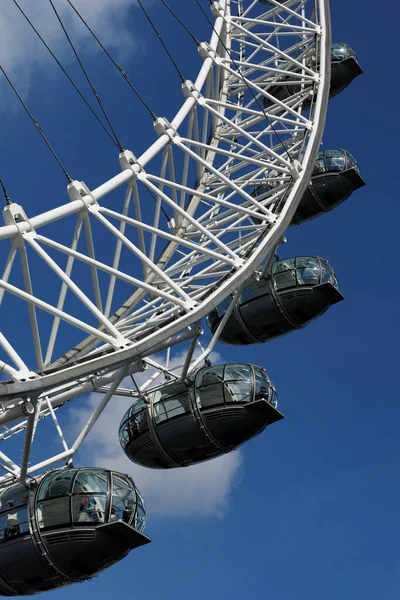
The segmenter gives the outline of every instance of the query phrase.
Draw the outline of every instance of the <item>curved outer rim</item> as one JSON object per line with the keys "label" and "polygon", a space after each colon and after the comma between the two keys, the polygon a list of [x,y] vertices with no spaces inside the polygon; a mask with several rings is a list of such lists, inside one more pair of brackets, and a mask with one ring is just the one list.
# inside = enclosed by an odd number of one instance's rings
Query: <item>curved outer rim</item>
{"label": "curved outer rim", "polygon": [[[0,396],[9,399],[41,394],[60,384],[69,382],[102,370],[112,370],[142,355],[171,335],[189,326],[206,315],[248,278],[249,273],[255,270],[261,262],[274,248],[290,223],[303,193],[311,177],[313,166],[313,160],[319,149],[323,134],[329,97],[331,32],[330,25],[329,0],[316,0],[320,18],[320,46],[321,50],[320,71],[320,81],[315,104],[314,121],[315,125],[310,135],[303,161],[306,166],[293,186],[281,214],[262,242],[244,265],[206,299],[196,310],[184,315],[160,331],[155,332],[142,341],[133,344],[130,348],[116,351],[109,355],[93,359],[29,381],[14,383],[6,383],[0,386]],[[78,200],[46,212],[30,219],[31,226],[37,228],[79,211],[82,207],[82,201]],[[123,172],[94,190],[91,195],[96,201],[108,192],[111,184],[112,190],[128,181],[133,175],[129,169]],[[137,161],[144,166],[163,148],[170,142],[168,134],[163,134]],[[184,103],[172,122],[173,127],[178,128],[196,101],[192,98],[188,98]],[[196,86],[202,87],[212,64],[212,58],[206,58],[196,80]],[[211,43],[212,47],[216,49],[219,39],[216,32],[220,32],[224,22],[222,17],[217,17]],[[0,227],[0,239],[14,236],[18,231],[17,226]],[[29,224],[22,224],[20,231],[24,231],[29,228]],[[224,8],[230,0],[220,0]]]}

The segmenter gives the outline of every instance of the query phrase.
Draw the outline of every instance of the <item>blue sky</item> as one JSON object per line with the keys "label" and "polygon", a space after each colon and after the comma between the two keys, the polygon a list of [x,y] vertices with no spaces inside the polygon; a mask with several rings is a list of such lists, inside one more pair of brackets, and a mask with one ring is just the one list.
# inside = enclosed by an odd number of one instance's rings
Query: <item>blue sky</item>
{"label": "blue sky", "polygon": [[[266,367],[278,391],[280,408],[286,417],[218,466],[208,468],[203,484],[196,488],[193,475],[151,474],[151,481],[140,471],[136,479],[151,491],[147,531],[154,543],[130,554],[128,558],[91,582],[52,593],[55,597],[80,599],[92,593],[101,599],[112,594],[133,597],[203,600],[237,599],[259,597],[277,600],[398,600],[400,593],[400,486],[399,479],[400,453],[398,427],[400,412],[397,397],[398,345],[398,284],[395,246],[399,214],[396,171],[398,116],[390,104],[395,92],[396,18],[397,4],[390,2],[380,19],[374,2],[336,0],[332,2],[333,41],[345,41],[355,49],[365,73],[330,104],[324,139],[324,148],[344,147],[358,159],[367,186],[331,214],[287,232],[288,241],[280,256],[316,254],[328,258],[337,273],[341,290],[346,299],[304,330],[265,345],[236,349],[220,345],[215,349],[227,360],[253,362]],[[54,67],[43,59],[12,54],[0,40],[0,47],[32,110],[74,177],[94,187],[118,171],[117,153]],[[5,87],[1,85],[0,174],[6,181],[11,196],[32,214],[66,200],[64,179],[33,128]],[[124,19],[106,11],[96,14],[97,25],[158,115],[171,117],[181,98],[179,82],[141,16],[124,0],[117,0]],[[154,138],[151,122],[128,89],[86,39],[81,39],[85,60],[126,146],[139,155]],[[199,62],[192,41],[172,25],[157,2],[150,3],[151,12],[178,59],[185,76],[193,79]],[[170,0],[200,39],[208,39],[207,27],[193,1]],[[93,437],[79,458],[83,464],[100,452]],[[79,74],[58,41],[57,46],[73,74]],[[0,18],[12,15],[1,3]],[[54,25],[43,24],[51,35]]]}

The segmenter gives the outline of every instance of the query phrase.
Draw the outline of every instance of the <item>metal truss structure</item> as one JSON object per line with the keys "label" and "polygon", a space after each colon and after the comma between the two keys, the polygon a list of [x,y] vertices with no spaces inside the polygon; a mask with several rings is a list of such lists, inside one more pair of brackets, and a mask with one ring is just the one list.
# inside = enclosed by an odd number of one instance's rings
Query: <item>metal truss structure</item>
{"label": "metal truss structure", "polygon": [[[12,202],[3,209],[5,225],[0,228],[0,316],[0,424],[2,441],[22,431],[24,439],[20,465],[1,451],[2,486],[50,466],[71,460],[113,395],[143,395],[167,379],[183,379],[207,359],[213,349],[224,321],[205,348],[201,343],[201,318],[231,294],[231,311],[242,285],[251,275],[265,269],[290,222],[308,182],[321,141],[329,93],[331,40],[328,0],[263,0],[220,0],[212,5],[213,31],[210,41],[198,46],[203,62],[196,80],[183,82],[183,104],[171,121],[161,117],[155,121],[156,140],[139,158],[129,149],[119,154],[121,172],[92,190],[78,180],[68,185],[69,202],[36,216],[26,214],[23,207]],[[103,393],[102,399],[73,444],[68,447],[58,421],[56,408],[93,390]],[[64,449],[58,454],[44,457],[41,463],[30,465],[30,454],[38,422],[45,417],[53,419]],[[170,367],[170,349],[175,346],[186,350],[181,366]],[[281,80],[293,93],[281,100],[273,92]],[[151,366],[152,374],[142,383],[134,376]],[[266,183],[263,194],[255,197],[253,188]],[[133,384],[129,388],[122,380],[131,374]],[[166,351],[166,361],[158,358]]]}

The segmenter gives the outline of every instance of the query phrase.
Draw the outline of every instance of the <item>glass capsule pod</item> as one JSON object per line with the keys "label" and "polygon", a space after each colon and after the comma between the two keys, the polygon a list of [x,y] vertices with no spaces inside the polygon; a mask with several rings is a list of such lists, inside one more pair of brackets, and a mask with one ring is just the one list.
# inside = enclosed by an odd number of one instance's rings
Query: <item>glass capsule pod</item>
{"label": "glass capsule pod", "polygon": [[129,459],[143,466],[153,468],[166,468],[183,467],[211,459],[232,451],[240,445],[263,431],[266,426],[283,418],[282,414],[277,410],[277,397],[274,387],[264,369],[249,364],[223,364],[200,369],[190,380],[168,384],[150,394],[147,400],[137,399],[123,417],[119,430],[119,437],[122,448]]}
{"label": "glass capsule pod", "polygon": [[[258,280],[252,278],[243,289],[241,296],[222,329],[219,341],[232,345],[245,345],[265,342],[294,330],[302,328],[311,321],[325,313],[330,306],[344,299],[339,291],[336,275],[327,261],[321,258],[307,256],[274,261],[270,273]],[[209,314],[207,320],[213,334],[221,322],[232,299],[228,298]]]}
{"label": "glass capsule pod", "polygon": [[342,91],[357,77],[361,75],[363,71],[358,62],[357,56],[353,49],[348,45],[342,42],[332,44],[331,63],[331,72],[330,95],[331,99]]}
{"label": "glass capsule pod", "polygon": [[[366,185],[362,176],[357,162],[350,152],[342,149],[328,149],[319,152],[314,167],[311,179],[297,208],[291,224],[299,224],[317,217],[334,209],[346,200],[358,189]],[[269,184],[264,183],[254,188],[251,195],[261,202],[274,188],[274,183]],[[258,219],[254,217],[254,222],[261,223]]]}
{"label": "glass capsule pod", "polygon": [[299,224],[332,210],[351,196],[353,192],[365,185],[365,181],[361,176],[358,164],[354,157],[348,151],[340,149],[328,149],[319,152],[314,168],[310,183],[303,195],[292,221],[293,224]]}
{"label": "glass capsule pod", "polygon": [[89,579],[102,570],[121,560],[133,549],[151,541],[143,532],[145,524],[145,510],[143,500],[131,477],[120,473],[94,468],[66,468],[49,472],[40,479],[34,479],[27,485],[15,484],[0,491],[0,596],[31,595]]}
{"label": "glass capsule pod", "polygon": [[[363,71],[358,61],[357,56],[353,49],[345,43],[333,43],[331,51],[331,76],[329,97],[332,98],[337,95],[342,91],[357,77],[361,75]],[[293,80],[289,84],[290,76],[283,76],[266,86],[265,90],[275,98],[281,101],[283,101],[301,91],[301,86]],[[263,102],[266,109],[270,107],[274,104],[271,99],[264,97]],[[303,105],[306,109],[311,103],[311,95],[309,100],[304,100]],[[311,60],[305,57],[306,64]],[[278,66],[284,68],[284,62]],[[299,60],[304,57],[298,57]]]}

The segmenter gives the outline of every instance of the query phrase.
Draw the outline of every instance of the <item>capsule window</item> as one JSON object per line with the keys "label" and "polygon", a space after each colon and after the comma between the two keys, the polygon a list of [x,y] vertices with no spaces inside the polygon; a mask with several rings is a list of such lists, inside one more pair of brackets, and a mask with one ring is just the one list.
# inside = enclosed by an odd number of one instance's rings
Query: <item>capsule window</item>
{"label": "capsule window", "polygon": [[357,162],[350,152],[346,151],[345,151],[347,162],[347,169],[354,169],[360,176],[360,171],[359,166]]}
{"label": "capsule window", "polygon": [[269,402],[270,396],[270,382],[265,373],[260,369],[255,368],[255,393],[254,400],[268,400]]}
{"label": "capsule window", "polygon": [[143,531],[145,526],[146,520],[146,516],[143,498],[136,488],[136,510],[132,524],[134,528],[140,531]]}
{"label": "capsule window", "polygon": [[350,58],[354,58],[357,62],[357,56],[355,52],[351,47],[344,43],[332,43],[332,52],[331,56],[333,61],[341,61]]}
{"label": "capsule window", "polygon": [[119,437],[121,445],[124,449],[130,441],[135,439],[149,429],[146,406],[145,402],[141,399],[135,400],[135,402],[125,414],[122,420],[119,431]]}
{"label": "capsule window", "polygon": [[92,493],[73,496],[72,501],[72,522],[82,524],[97,524],[106,522],[106,496]]}
{"label": "capsule window", "polygon": [[196,398],[197,402],[201,407],[205,408],[216,405],[223,404],[224,400],[223,395],[223,377],[224,365],[220,365],[201,371],[196,379]]}
{"label": "capsule window", "polygon": [[20,485],[4,492],[1,497],[0,512],[0,541],[9,539],[23,534],[29,532],[29,520],[27,508],[28,500],[28,492],[24,485]]}
{"label": "capsule window", "polygon": [[156,424],[168,420],[185,413],[190,412],[190,408],[188,392],[186,385],[182,384],[177,385],[179,386],[173,385],[164,390],[160,390],[155,393],[154,402],[154,419]]}
{"label": "capsule window", "polygon": [[284,272],[289,271],[295,268],[295,258],[290,258],[286,259],[277,261],[273,264],[273,267],[272,272],[275,274]]}
{"label": "capsule window", "polygon": [[251,401],[253,398],[253,390],[252,371],[250,367],[246,365],[228,365],[225,367],[224,378],[224,390],[225,402],[229,403],[234,402],[242,403]]}
{"label": "capsule window", "polygon": [[77,476],[74,482],[72,502],[72,521],[75,523],[100,523],[106,521],[106,508],[108,485],[108,475],[106,471],[91,471],[79,471]]}
{"label": "capsule window", "polygon": [[134,515],[135,509],[135,495],[130,481],[125,477],[113,473],[112,478],[112,492],[111,515],[111,521],[121,520],[127,523],[130,523]]}
{"label": "capsule window", "polygon": [[317,285],[319,282],[320,271],[318,266],[307,268],[301,268],[297,269],[297,280],[299,285]]}
{"label": "capsule window", "polygon": [[45,479],[40,488],[39,495],[39,501],[68,495],[71,491],[72,482],[77,470],[66,470],[52,475],[50,475]]}

